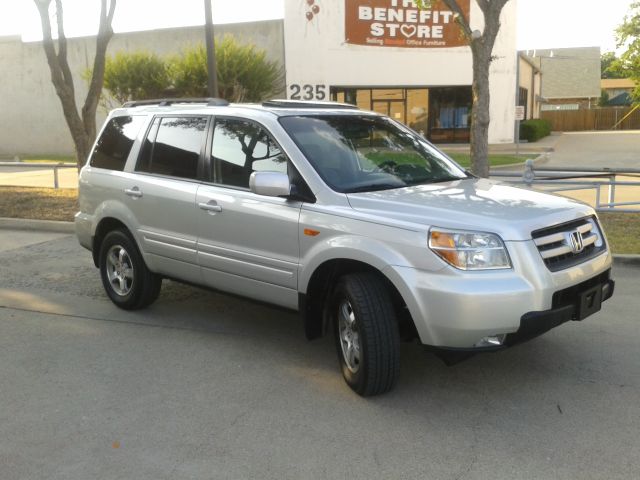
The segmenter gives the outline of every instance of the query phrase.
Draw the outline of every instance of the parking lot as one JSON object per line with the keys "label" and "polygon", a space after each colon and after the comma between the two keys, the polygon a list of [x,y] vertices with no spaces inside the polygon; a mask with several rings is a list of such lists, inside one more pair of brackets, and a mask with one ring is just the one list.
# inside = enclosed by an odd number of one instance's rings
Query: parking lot
{"label": "parking lot", "polygon": [[0,231],[0,479],[117,479],[247,478],[558,479],[635,479],[640,469],[640,389],[639,266],[619,265],[613,269],[618,291],[603,311],[581,323],[566,324],[533,341],[501,353],[481,355],[451,368],[416,344],[403,345],[401,378],[394,392],[366,400],[355,395],[342,381],[332,340],[306,342],[297,314],[232,297],[166,281],[159,301],[143,313],[120,311],[107,300],[90,256],[71,235]]}

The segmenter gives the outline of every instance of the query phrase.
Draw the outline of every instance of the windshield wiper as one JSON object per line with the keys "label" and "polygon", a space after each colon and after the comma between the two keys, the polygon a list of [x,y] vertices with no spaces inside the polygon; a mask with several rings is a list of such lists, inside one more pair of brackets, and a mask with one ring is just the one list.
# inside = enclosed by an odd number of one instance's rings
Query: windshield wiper
{"label": "windshield wiper", "polygon": [[456,177],[452,176],[450,177],[443,177],[435,178],[421,179],[414,182],[409,183],[410,186],[432,184],[448,182],[460,180],[463,180],[470,177]]}
{"label": "windshield wiper", "polygon": [[404,183],[373,183],[369,184],[360,185],[347,189],[344,193],[353,193],[375,191],[402,188],[408,185]]}

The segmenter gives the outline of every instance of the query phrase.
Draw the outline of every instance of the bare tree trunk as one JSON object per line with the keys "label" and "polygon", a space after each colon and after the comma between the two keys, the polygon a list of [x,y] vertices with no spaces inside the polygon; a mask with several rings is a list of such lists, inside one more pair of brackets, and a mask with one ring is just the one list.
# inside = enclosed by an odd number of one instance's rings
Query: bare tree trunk
{"label": "bare tree trunk", "polygon": [[62,105],[63,113],[75,146],[78,169],[85,163],[96,135],[96,112],[100,95],[102,91],[107,46],[113,34],[111,26],[117,0],[110,0],[108,7],[107,0],[101,0],[101,9],[94,65],[88,93],[80,115],[76,102],[73,78],[67,59],[67,41],[64,31],[64,20],[62,0],[54,0],[57,24],[58,41],[56,53],[56,43],[53,38],[49,10],[52,0],[34,0],[40,15],[43,34],[43,46],[51,74],[51,80]]}
{"label": "bare tree trunk", "polygon": [[[488,177],[490,169],[488,159],[489,151],[488,134],[490,122],[490,100],[489,73],[491,52],[487,53],[482,51],[474,52],[473,59],[473,76],[472,91],[473,105],[471,115],[471,169],[474,174],[480,177]],[[477,49],[476,44],[472,48]]]}
{"label": "bare tree trunk", "polygon": [[[474,174],[483,177],[489,177],[488,140],[488,135],[490,120],[490,101],[489,72],[494,44],[500,27],[500,17],[502,9],[508,0],[475,0],[483,13],[484,19],[484,32],[472,31],[470,26],[469,19],[465,17],[457,0],[441,0],[454,12],[456,21],[471,47],[473,59],[473,74],[472,93],[473,101],[471,117],[471,168]],[[422,7],[430,6],[431,0],[419,0],[418,4]]]}

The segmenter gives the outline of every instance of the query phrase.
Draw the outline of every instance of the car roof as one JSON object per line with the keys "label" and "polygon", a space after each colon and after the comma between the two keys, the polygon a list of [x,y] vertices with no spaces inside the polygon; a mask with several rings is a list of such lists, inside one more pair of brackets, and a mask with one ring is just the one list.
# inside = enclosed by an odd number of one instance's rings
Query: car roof
{"label": "car roof", "polygon": [[123,106],[114,110],[111,114],[119,116],[139,113],[190,114],[210,114],[214,112],[229,115],[240,115],[255,112],[269,113],[278,117],[285,116],[314,115],[338,114],[343,115],[377,115],[376,113],[359,110],[355,105],[333,102],[312,102],[289,100],[269,100],[260,104],[244,103],[230,103],[225,100],[212,98],[196,98],[194,99],[162,99],[126,102]]}

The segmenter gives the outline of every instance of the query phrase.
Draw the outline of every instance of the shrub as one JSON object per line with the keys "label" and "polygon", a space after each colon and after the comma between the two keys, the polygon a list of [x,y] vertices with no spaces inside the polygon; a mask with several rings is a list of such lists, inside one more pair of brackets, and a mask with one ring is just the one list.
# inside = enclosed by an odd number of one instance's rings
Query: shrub
{"label": "shrub", "polygon": [[171,82],[164,60],[154,54],[146,52],[136,52],[130,53],[120,52],[106,59],[104,81],[104,87],[113,99],[121,103],[131,100],[139,100],[161,98]]}
{"label": "shrub", "polygon": [[[245,45],[238,43],[232,36],[226,36],[221,40],[217,40],[215,51],[219,90],[219,96],[230,101],[239,102],[255,102],[263,100],[284,89],[282,70],[276,62],[269,61],[266,57],[266,51],[259,49],[249,44]],[[171,60],[170,69],[176,96],[199,97],[207,96],[207,64],[206,51],[203,46],[196,46],[183,51],[181,55],[175,57]]]}
{"label": "shrub", "polygon": [[551,132],[551,124],[549,121],[541,119],[530,119],[522,122],[520,126],[520,139],[530,142],[534,142],[549,135]]}
{"label": "shrub", "polygon": [[[151,53],[143,52],[119,52],[115,56],[107,58],[105,67],[104,88],[110,98],[120,103],[132,100],[141,100],[168,97],[208,97],[206,49],[201,45],[185,49],[181,54],[168,58],[163,58]],[[267,59],[266,52],[251,45],[239,44],[231,35],[216,41],[216,59],[219,89],[219,97],[235,102],[258,102],[284,90],[283,71],[277,63]],[[84,76],[90,75],[90,69]],[[109,106],[108,97],[105,102]]]}

